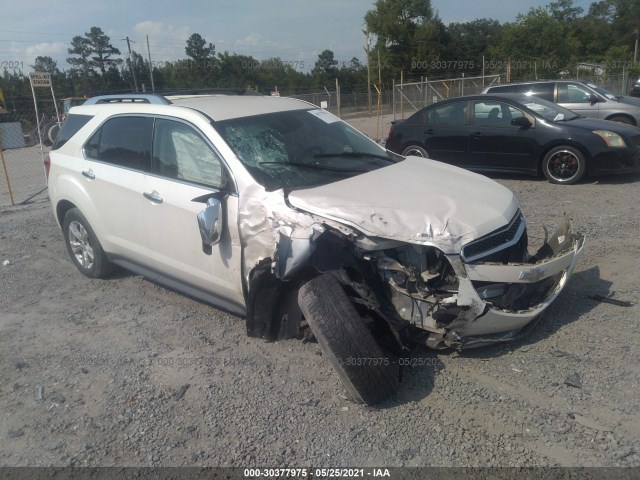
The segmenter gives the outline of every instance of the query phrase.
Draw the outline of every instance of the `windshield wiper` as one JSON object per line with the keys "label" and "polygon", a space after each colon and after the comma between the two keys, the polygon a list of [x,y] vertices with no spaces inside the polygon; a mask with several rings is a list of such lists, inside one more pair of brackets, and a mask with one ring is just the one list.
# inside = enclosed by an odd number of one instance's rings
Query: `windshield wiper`
{"label": "windshield wiper", "polygon": [[266,161],[259,161],[256,165],[265,165],[269,166],[271,165],[288,166],[301,167],[311,169],[319,170],[336,172],[341,173],[350,173],[355,172],[364,173],[368,170],[357,169],[333,168],[325,165],[313,164],[298,162],[288,162]]}
{"label": "windshield wiper", "polygon": [[336,157],[359,158],[373,158],[387,161],[389,163],[397,163],[391,159],[386,156],[364,152],[337,152],[335,153],[315,154],[312,158],[332,158]]}

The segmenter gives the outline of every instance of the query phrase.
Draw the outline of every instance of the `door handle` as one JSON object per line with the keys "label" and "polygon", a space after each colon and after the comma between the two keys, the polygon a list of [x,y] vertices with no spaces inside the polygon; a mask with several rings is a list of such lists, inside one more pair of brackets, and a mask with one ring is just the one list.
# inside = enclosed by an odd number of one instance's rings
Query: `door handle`
{"label": "door handle", "polygon": [[483,133],[481,132],[476,132],[472,135],[475,137],[478,137],[483,136]]}
{"label": "door handle", "polygon": [[435,134],[435,130],[433,129],[429,129],[424,131],[425,134],[431,135]]}
{"label": "door handle", "polygon": [[146,199],[150,200],[153,203],[160,204],[164,201],[160,195],[157,191],[153,190],[152,192],[144,192],[143,195]]}
{"label": "door handle", "polygon": [[86,170],[82,171],[82,175],[87,178],[91,180],[95,179],[95,175],[92,169],[88,169],[90,170]]}

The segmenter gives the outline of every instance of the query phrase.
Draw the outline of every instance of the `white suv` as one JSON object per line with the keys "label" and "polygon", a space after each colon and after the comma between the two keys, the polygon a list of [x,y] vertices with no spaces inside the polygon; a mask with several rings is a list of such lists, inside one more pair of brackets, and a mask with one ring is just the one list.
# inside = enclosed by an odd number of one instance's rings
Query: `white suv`
{"label": "white suv", "polygon": [[[273,340],[299,336],[306,320],[353,400],[373,404],[392,394],[398,388],[398,356],[417,343],[434,348],[464,348],[515,339],[553,301],[567,282],[583,249],[584,237],[572,233],[567,220],[534,255],[528,252],[525,222],[512,192],[486,177],[428,159],[395,156],[325,110],[294,99],[235,95],[175,96],[134,95],[98,97],[72,109],[45,164],[52,207],[75,267],[89,277],[103,277],[116,265],[245,317],[249,335]],[[383,338],[393,339],[394,353],[380,347]]]}

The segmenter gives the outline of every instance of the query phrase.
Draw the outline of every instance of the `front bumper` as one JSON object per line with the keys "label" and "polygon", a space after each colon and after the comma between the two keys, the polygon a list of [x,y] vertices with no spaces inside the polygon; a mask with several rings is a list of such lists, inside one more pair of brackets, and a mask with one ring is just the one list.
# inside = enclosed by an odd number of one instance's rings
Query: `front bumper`
{"label": "front bumper", "polygon": [[[459,274],[460,286],[457,302],[459,306],[464,306],[468,309],[449,325],[443,339],[444,345],[462,348],[512,340],[550,305],[564,288],[583,252],[585,240],[583,236],[570,234],[568,223],[552,234],[552,239],[560,239],[555,249],[548,249],[549,253],[547,257],[540,259],[533,264],[463,264],[459,258],[448,258]],[[507,294],[489,298],[482,298],[480,294],[484,289],[478,285],[489,285],[495,289],[501,286],[507,290]],[[518,292],[516,299],[508,294],[510,288]],[[571,235],[572,243],[567,243],[567,235]]]}
{"label": "front bumper", "polygon": [[622,149],[610,149],[595,155],[589,165],[589,175],[603,175],[628,174],[640,172],[640,148],[634,147]]}

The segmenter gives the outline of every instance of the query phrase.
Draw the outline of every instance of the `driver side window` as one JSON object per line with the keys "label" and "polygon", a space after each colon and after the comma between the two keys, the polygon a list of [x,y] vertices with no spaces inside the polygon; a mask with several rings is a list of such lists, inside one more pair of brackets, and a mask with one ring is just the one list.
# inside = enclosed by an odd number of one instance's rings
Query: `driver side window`
{"label": "driver side window", "polygon": [[163,177],[182,180],[216,188],[224,187],[226,177],[222,161],[195,129],[185,123],[164,119],[156,119],[153,143],[153,172]]}
{"label": "driver side window", "polygon": [[591,92],[583,86],[570,83],[562,84],[564,83],[558,83],[558,103],[590,103],[591,99]]}

